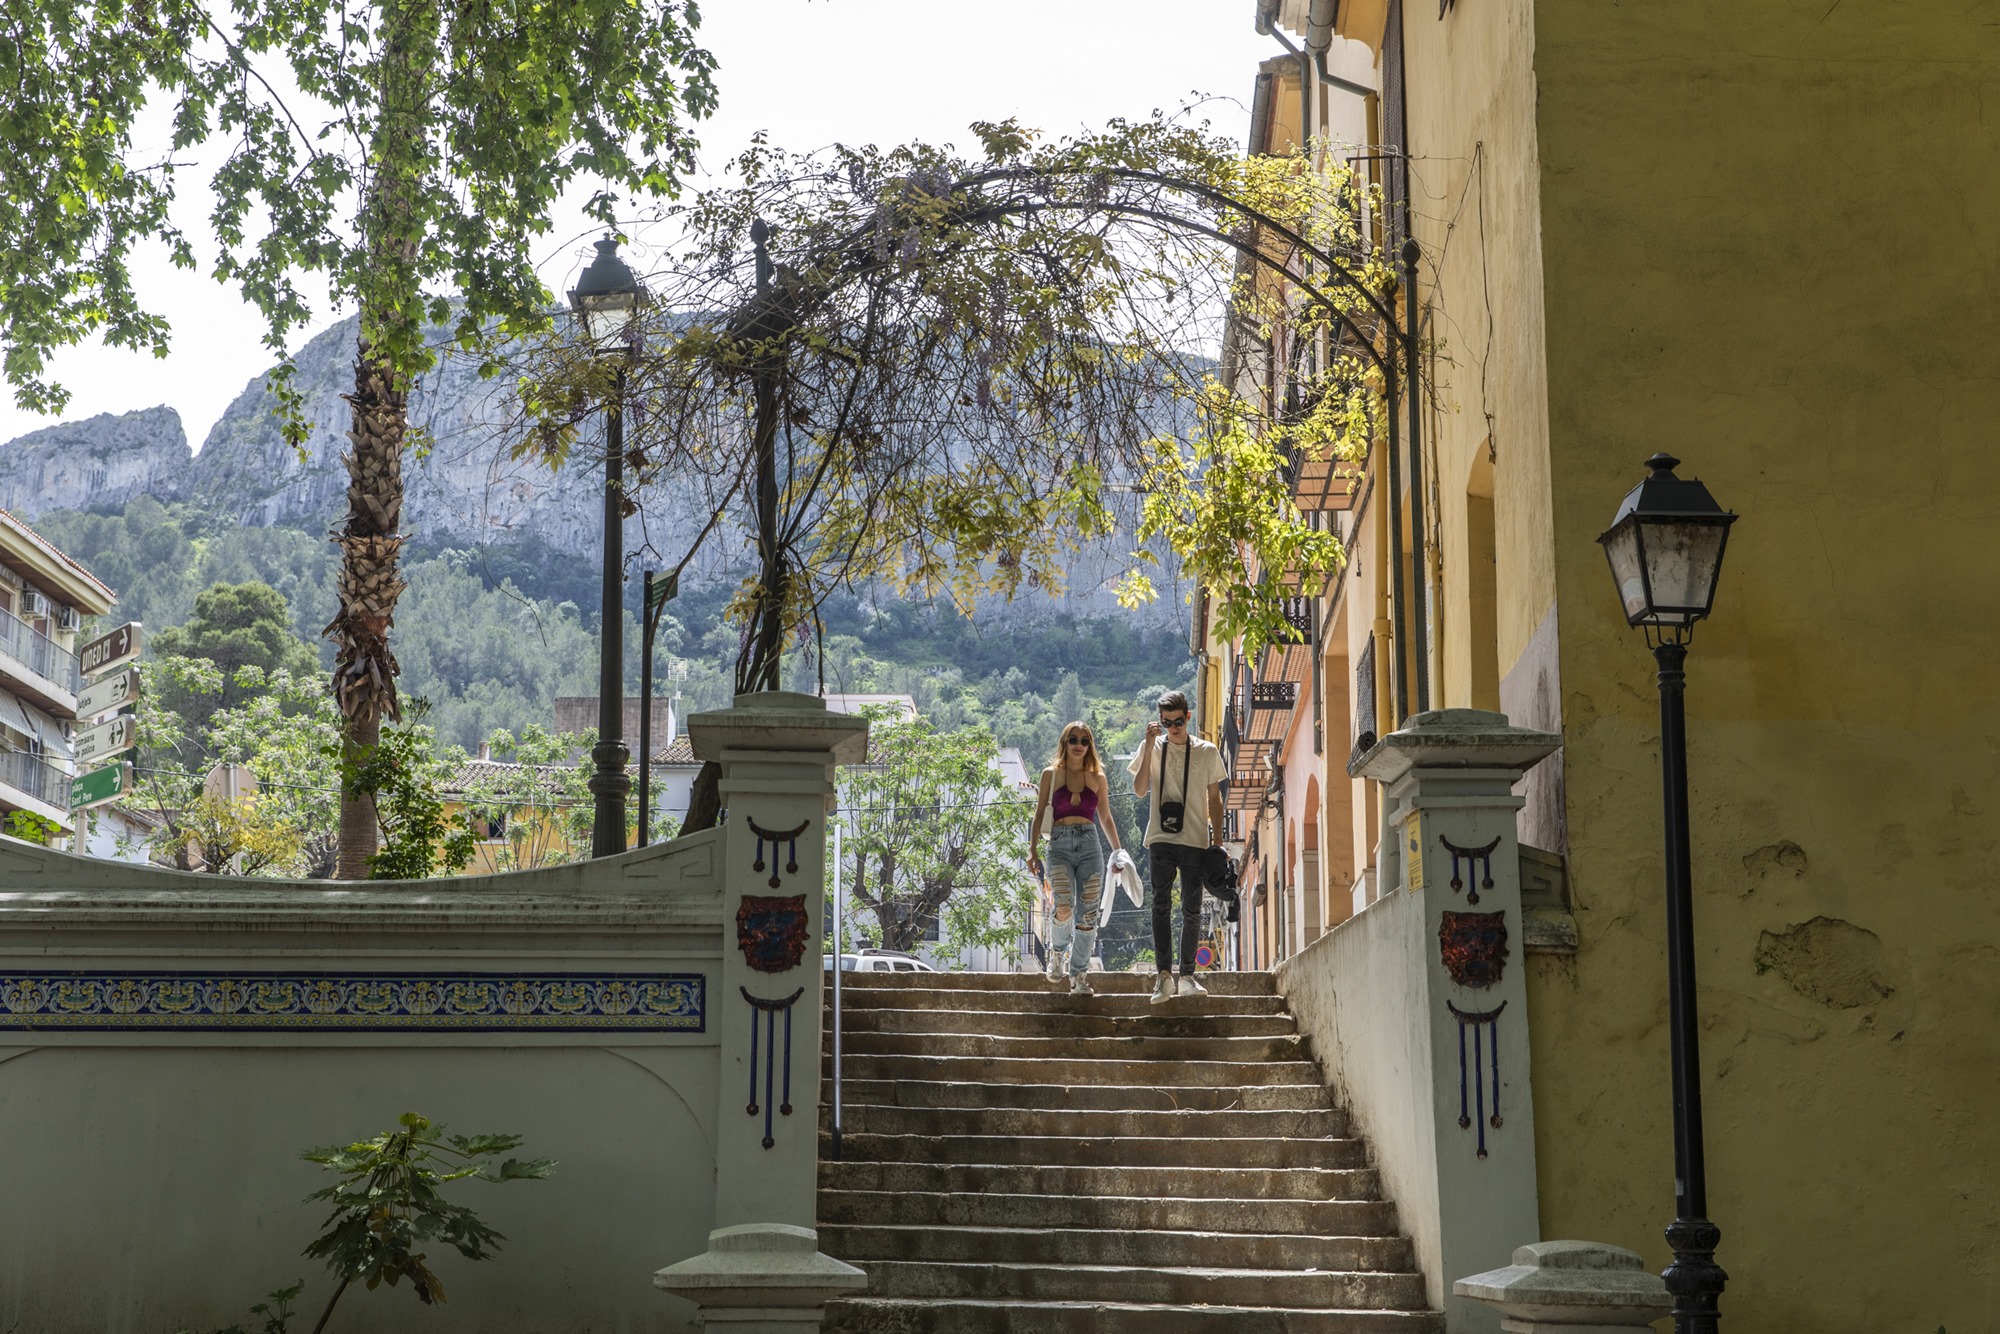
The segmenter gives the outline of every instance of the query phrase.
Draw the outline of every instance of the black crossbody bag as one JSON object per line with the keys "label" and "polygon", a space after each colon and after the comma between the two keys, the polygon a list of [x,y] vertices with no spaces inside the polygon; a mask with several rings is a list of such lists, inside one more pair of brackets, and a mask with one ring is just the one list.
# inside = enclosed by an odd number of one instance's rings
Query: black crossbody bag
{"label": "black crossbody bag", "polygon": [[1183,779],[1183,801],[1167,802],[1164,796],[1164,780],[1166,769],[1166,746],[1162,744],[1159,777],[1161,799],[1159,809],[1161,831],[1171,834],[1180,834],[1185,827],[1185,799],[1188,794],[1189,767],[1191,763],[1193,738],[1189,737],[1184,750]]}

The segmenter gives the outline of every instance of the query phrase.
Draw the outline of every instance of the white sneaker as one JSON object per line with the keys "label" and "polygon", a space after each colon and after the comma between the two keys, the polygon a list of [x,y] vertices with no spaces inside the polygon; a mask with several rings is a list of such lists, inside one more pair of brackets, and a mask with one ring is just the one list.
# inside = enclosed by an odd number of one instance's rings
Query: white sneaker
{"label": "white sneaker", "polygon": [[1094,994],[1092,988],[1085,974],[1075,974],[1070,977],[1070,994],[1086,996]]}
{"label": "white sneaker", "polygon": [[1163,1003],[1173,998],[1175,994],[1174,980],[1171,974],[1162,972],[1157,975],[1155,984],[1150,999],[1150,1003],[1155,1004]]}
{"label": "white sneaker", "polygon": [[1053,984],[1061,982],[1066,974],[1065,955],[1061,952],[1051,949],[1048,953],[1044,976],[1045,980]]}
{"label": "white sneaker", "polygon": [[1177,994],[1184,997],[1189,996],[1202,996],[1208,994],[1206,989],[1193,975],[1181,975],[1177,983]]}

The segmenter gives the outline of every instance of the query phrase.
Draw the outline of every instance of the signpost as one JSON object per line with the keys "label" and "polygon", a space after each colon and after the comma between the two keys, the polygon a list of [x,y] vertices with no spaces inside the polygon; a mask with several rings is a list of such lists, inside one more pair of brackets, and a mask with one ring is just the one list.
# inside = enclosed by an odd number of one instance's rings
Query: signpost
{"label": "signpost", "polygon": [[141,649],[142,625],[138,622],[130,622],[83,646],[78,655],[81,674],[87,678],[130,662],[138,657]]}
{"label": "signpost", "polygon": [[[78,652],[80,672],[86,683],[79,692],[77,718],[85,722],[137,703],[141,675],[135,667],[113,675],[105,675],[134,661],[141,651],[142,624],[132,621],[84,645]],[[134,768],[130,761],[119,761],[75,776],[70,787],[70,809],[73,814],[118,800],[134,788]],[[107,759],[135,748],[137,735],[135,714],[118,713],[96,726],[80,727],[73,739],[74,757],[78,764]],[[80,846],[84,832],[79,825],[76,838]]]}
{"label": "signpost", "polygon": [[134,766],[129,762],[121,762],[97,769],[73,779],[70,791],[70,805],[72,813],[114,801],[134,789]]}
{"label": "signpost", "polygon": [[75,737],[73,743],[75,757],[78,762],[101,760],[133,748],[136,743],[136,718],[132,715],[122,713],[101,724],[80,732]]}
{"label": "signpost", "polygon": [[78,718],[83,719],[95,719],[106,713],[111,713],[136,702],[140,691],[140,674],[135,666],[115,675],[91,682],[78,695]]}

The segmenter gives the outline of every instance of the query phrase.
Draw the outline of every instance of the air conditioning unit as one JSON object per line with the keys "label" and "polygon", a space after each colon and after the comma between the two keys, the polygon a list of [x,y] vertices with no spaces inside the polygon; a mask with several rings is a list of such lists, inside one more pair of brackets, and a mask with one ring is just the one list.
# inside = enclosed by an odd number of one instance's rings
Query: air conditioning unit
{"label": "air conditioning unit", "polygon": [[83,614],[73,607],[63,606],[58,609],[56,617],[56,627],[60,632],[74,633],[82,629]]}
{"label": "air conditioning unit", "polygon": [[21,593],[20,614],[23,619],[47,617],[52,614],[52,605],[47,596],[39,591],[31,588],[24,588]]}

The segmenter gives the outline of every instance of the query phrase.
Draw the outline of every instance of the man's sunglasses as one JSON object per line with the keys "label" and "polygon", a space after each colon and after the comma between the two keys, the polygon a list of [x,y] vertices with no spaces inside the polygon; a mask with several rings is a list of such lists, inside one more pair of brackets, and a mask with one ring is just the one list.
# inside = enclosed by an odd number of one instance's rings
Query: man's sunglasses
{"label": "man's sunglasses", "polygon": [[1171,729],[1185,726],[1189,720],[1186,714],[1173,718],[1168,718],[1163,715],[1160,719],[1162,726]]}

